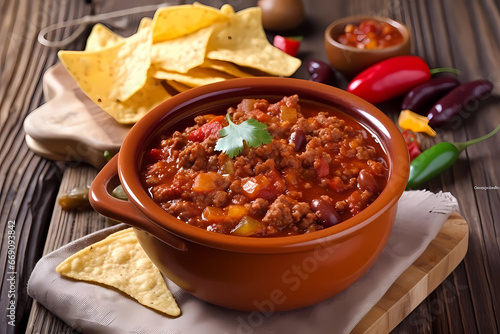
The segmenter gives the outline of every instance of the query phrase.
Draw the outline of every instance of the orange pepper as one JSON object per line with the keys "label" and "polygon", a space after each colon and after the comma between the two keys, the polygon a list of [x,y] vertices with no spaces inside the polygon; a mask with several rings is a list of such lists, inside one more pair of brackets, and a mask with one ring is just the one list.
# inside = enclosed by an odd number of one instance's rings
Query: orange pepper
{"label": "orange pepper", "polygon": [[418,114],[408,109],[404,109],[406,110],[402,110],[399,116],[398,121],[399,126],[404,130],[410,130],[414,132],[422,132],[427,134],[430,136],[434,137],[437,133],[428,125],[429,119],[426,117]]}

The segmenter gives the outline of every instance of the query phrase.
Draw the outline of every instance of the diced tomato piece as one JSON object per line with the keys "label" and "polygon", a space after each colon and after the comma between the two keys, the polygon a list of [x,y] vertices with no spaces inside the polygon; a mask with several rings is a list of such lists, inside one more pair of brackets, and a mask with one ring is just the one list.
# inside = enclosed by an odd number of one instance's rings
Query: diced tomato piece
{"label": "diced tomato piece", "polygon": [[352,215],[356,215],[357,214],[364,209],[367,205],[363,199],[360,191],[356,189],[346,200],[348,206]]}
{"label": "diced tomato piece", "polygon": [[244,195],[248,198],[252,200],[258,198],[263,198],[267,200],[274,200],[278,195],[284,191],[285,184],[283,179],[279,173],[275,171],[271,171],[264,175],[260,174],[252,177],[244,183],[242,189]]}
{"label": "diced tomato piece", "polygon": [[327,183],[331,189],[337,192],[340,192],[344,191],[344,184],[341,178],[336,176],[329,180],[327,180]]}
{"label": "diced tomato piece", "polygon": [[238,109],[240,109],[246,113],[250,112],[254,109],[254,105],[256,101],[255,99],[243,99],[238,106]]}
{"label": "diced tomato piece", "polygon": [[275,35],[274,39],[273,40],[273,45],[279,49],[292,56],[296,56],[301,43],[300,40],[289,38],[284,37],[280,35]]}
{"label": "diced tomato piece", "polygon": [[156,162],[157,161],[161,160],[163,156],[163,153],[161,149],[157,148],[151,148],[153,149],[149,150],[148,155],[151,160]]}
{"label": "diced tomato piece", "polygon": [[366,34],[371,33],[378,33],[381,27],[380,28],[380,23],[376,22],[378,21],[370,20],[365,20],[360,23],[359,28],[362,32]]}
{"label": "diced tomato piece", "polygon": [[188,140],[199,142],[203,141],[207,138],[214,136],[219,136],[219,131],[223,128],[222,123],[224,116],[216,116],[209,122],[204,124],[199,128],[191,132],[187,136]]}
{"label": "diced tomato piece", "polygon": [[253,177],[252,177],[243,184],[242,189],[244,195],[248,198],[253,200],[259,197],[263,188],[264,189],[271,187],[271,183],[269,179],[265,176],[261,174],[260,174]]}
{"label": "diced tomato piece", "polygon": [[267,178],[271,181],[273,189],[275,193],[274,195],[273,193],[273,199],[277,197],[278,195],[279,194],[284,192],[285,190],[286,184],[285,186],[285,181],[282,176],[277,170],[273,169],[266,173]]}
{"label": "diced tomato piece", "polygon": [[270,118],[271,117],[267,114],[259,110],[260,111],[255,111],[255,113],[257,121],[261,122],[262,123],[266,123]]}
{"label": "diced tomato piece", "polygon": [[315,161],[314,165],[316,172],[317,176],[321,178],[322,177],[328,176],[330,172],[330,167],[328,163],[325,159],[320,159],[316,161]]}

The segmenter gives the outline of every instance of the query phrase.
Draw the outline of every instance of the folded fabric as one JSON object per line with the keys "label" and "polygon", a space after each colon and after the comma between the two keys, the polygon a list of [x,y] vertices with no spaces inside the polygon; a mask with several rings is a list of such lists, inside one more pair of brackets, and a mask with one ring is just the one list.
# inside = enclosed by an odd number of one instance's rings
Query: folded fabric
{"label": "folded fabric", "polygon": [[398,203],[398,211],[393,231],[389,240],[380,257],[368,272],[345,291],[330,299],[309,307],[292,311],[275,313],[247,312],[233,311],[204,302],[186,292],[167,279],[167,283],[182,311],[181,317],[173,318],[165,317],[147,308],[118,292],[98,285],[66,279],[55,272],[56,266],[66,258],[77,251],[127,226],[122,224],[102,230],[75,241],[45,256],[37,264],[28,282],[28,294],[73,328],[85,333],[173,333],[177,334],[190,333],[218,334],[233,333],[251,334],[264,333],[349,333],[363,317],[380,299],[393,283],[424,251],[430,242],[434,239],[451,212],[459,210],[456,199],[448,193],[441,192],[436,194],[426,191],[407,191],[403,195]]}

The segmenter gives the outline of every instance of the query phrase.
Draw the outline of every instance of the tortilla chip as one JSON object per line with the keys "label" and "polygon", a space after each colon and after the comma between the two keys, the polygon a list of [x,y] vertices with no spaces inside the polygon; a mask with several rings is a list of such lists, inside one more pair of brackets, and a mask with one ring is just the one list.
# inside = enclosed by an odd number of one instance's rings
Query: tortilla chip
{"label": "tortilla chip", "polygon": [[178,92],[183,92],[188,90],[192,87],[190,87],[182,83],[178,82],[174,80],[167,80],[167,84],[172,87],[172,88]]}
{"label": "tortilla chip", "polygon": [[301,66],[301,60],[289,55],[270,44],[262,26],[261,11],[260,7],[251,7],[238,12],[230,18],[226,22],[216,23],[214,31],[208,45],[207,58],[231,62],[241,66],[251,67],[273,75],[290,76]]}
{"label": "tortilla chip", "polygon": [[169,290],[161,274],[144,252],[139,243],[132,228],[130,228],[114,234],[74,254],[61,263],[55,270],[63,276],[79,280],[103,284],[118,289],[136,300],[143,305],[171,316],[180,316],[180,310],[173,296]]}
{"label": "tortilla chip", "polygon": [[255,7],[246,9],[236,13],[231,5],[225,4],[219,9],[196,3],[191,5],[168,6],[158,9],[152,18],[146,17],[141,20],[136,34],[125,38],[114,33],[102,24],[96,24],[88,38],[85,51],[60,51],[58,55],[61,61],[87,96],[120,123],[127,124],[135,123],[151,109],[173,95],[190,88],[238,77],[265,76],[270,75],[291,76],[302,63],[299,59],[290,56],[270,44],[262,26],[260,7]]}
{"label": "tortilla chip", "polygon": [[210,26],[178,38],[169,40],[160,43],[152,44],[151,62],[168,71],[174,71],[182,73],[185,73],[191,69],[200,65],[204,62],[207,45],[213,30],[213,26]]}
{"label": "tortilla chip", "polygon": [[206,68],[211,68],[231,75],[235,77],[250,77],[254,76],[253,74],[246,72],[242,69],[236,65],[225,61],[210,59],[205,59],[205,60],[201,66],[201,67]]}
{"label": "tortilla chip", "polygon": [[89,52],[102,50],[108,47],[111,47],[117,44],[124,39],[122,36],[116,34],[109,29],[103,24],[98,23],[93,26],[91,33],[90,33],[86,43],[85,51]]}
{"label": "tortilla chip", "polygon": [[140,22],[138,27],[138,31],[139,31],[145,28],[152,28],[152,22],[153,22],[152,18],[148,17],[143,17]]}
{"label": "tortilla chip", "polygon": [[127,100],[146,84],[148,70],[150,66],[151,34],[150,28],[146,28],[112,46],[92,52],[84,51],[62,51],[58,53],[59,58],[87,96],[103,109],[108,107],[114,102]]}
{"label": "tortilla chip", "polygon": [[226,80],[234,77],[226,73],[218,71],[213,69],[207,68],[200,68],[198,67],[191,70],[186,73],[181,73],[161,70],[157,70],[154,75],[155,78],[165,80],[173,80],[181,83],[190,87],[194,87]]}
{"label": "tortilla chip", "polygon": [[133,95],[125,101],[114,101],[107,107],[103,109],[120,123],[125,124],[133,124],[140,120],[145,114],[158,105],[172,96],[164,87],[161,81],[153,77],[152,73],[149,72],[145,85]]}
{"label": "tortilla chip", "polygon": [[[220,12],[228,18],[232,17],[235,13],[234,8],[229,4],[225,4],[220,8]],[[194,3],[195,6],[200,4],[198,3]]]}
{"label": "tortilla chip", "polygon": [[[227,16],[216,8],[199,4],[194,5],[184,5],[165,7],[158,9],[154,14],[152,26],[153,32],[153,43],[161,42],[183,36],[209,26],[215,22],[227,19]],[[225,12],[227,12],[227,8],[226,6]]]}

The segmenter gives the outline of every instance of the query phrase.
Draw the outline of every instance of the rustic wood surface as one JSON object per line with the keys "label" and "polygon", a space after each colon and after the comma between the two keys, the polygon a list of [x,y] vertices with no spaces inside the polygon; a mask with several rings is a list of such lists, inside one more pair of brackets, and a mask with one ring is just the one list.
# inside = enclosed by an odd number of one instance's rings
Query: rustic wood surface
{"label": "rustic wood surface", "polygon": [[[99,8],[84,0],[0,0],[0,233],[0,272],[2,279],[0,290],[0,333],[73,333],[71,329],[31,299],[25,291],[28,278],[37,260],[44,254],[88,233],[107,226],[106,220],[91,211],[62,212],[55,201],[58,193],[90,182],[97,172],[92,167],[75,163],[62,164],[41,158],[29,150],[25,143],[22,125],[25,116],[44,102],[41,80],[44,72],[57,61],[57,49],[47,48],[37,42],[38,30],[51,24],[81,17]],[[308,20],[298,33],[305,35],[299,56],[305,60],[312,58],[326,60],[322,43],[323,29],[334,19],[355,14],[374,14],[391,17],[407,24],[413,36],[413,53],[424,57],[431,67],[450,66],[461,69],[461,81],[485,78],[496,84],[493,95],[479,105],[469,105],[461,115],[461,123],[441,130],[435,138],[424,138],[422,145],[426,147],[439,141],[463,141],[483,135],[500,123],[500,76],[500,3],[493,0],[372,0],[326,1],[304,0]],[[469,249],[464,260],[443,283],[394,329],[393,333],[499,333],[500,327],[500,190],[496,189],[482,190],[478,187],[500,187],[500,145],[497,137],[467,150],[452,168],[424,186],[432,191],[449,191],[459,200],[461,214],[469,224]],[[400,101],[395,100],[378,106],[394,119],[397,115]],[[235,0],[229,1],[237,10],[254,5],[256,1]],[[10,300],[15,302],[15,326],[8,325]],[[72,28],[56,31],[51,37],[59,40],[69,35]],[[83,49],[85,40],[84,35],[66,48]],[[14,258],[9,257],[8,239],[13,235],[15,240]],[[309,78],[304,65],[294,76],[301,78]],[[104,3],[108,10],[121,1],[108,1]],[[337,86],[344,88],[347,81],[339,76]],[[219,7],[224,1],[200,1]],[[16,277],[15,284],[10,285],[12,276]],[[15,299],[9,296],[12,287]],[[122,33],[132,33],[126,29]]]}
{"label": "rustic wood surface", "polygon": [[351,334],[370,334],[390,332],[422,302],[452,272],[463,259],[467,251],[468,245],[468,224],[458,213],[452,212],[438,234],[419,258],[401,274],[384,295],[377,303],[352,330]]}

